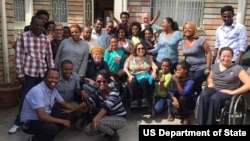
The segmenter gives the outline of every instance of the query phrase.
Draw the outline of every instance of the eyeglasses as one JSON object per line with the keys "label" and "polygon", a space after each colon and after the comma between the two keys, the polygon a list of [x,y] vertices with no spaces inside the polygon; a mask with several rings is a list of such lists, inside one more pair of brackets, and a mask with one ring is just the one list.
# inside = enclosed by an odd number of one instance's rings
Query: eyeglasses
{"label": "eyeglasses", "polygon": [[54,29],[57,31],[62,31],[64,29]]}
{"label": "eyeglasses", "polygon": [[107,81],[105,80],[97,80],[96,82],[100,84],[103,83],[107,83]]}
{"label": "eyeglasses", "polygon": [[145,48],[137,48],[137,50],[145,50]]}

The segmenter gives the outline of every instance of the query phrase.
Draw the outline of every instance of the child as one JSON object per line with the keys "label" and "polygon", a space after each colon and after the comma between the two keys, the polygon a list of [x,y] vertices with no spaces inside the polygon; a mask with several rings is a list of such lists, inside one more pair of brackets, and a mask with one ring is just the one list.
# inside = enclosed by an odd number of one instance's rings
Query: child
{"label": "child", "polygon": [[104,55],[104,61],[108,63],[109,69],[112,73],[117,72],[121,69],[123,68],[124,58],[125,53],[124,53],[123,49],[118,48],[118,40],[117,38],[113,36],[114,37],[110,37],[109,43],[109,47],[105,50]]}
{"label": "child", "polygon": [[[154,109],[156,113],[161,113],[164,109],[166,103],[167,105],[167,93],[166,93],[168,85],[171,79],[172,75],[169,70],[170,70],[171,66],[171,62],[170,59],[166,58],[161,61],[161,68],[158,73],[159,81],[160,82],[155,82],[155,88],[156,96],[155,100]],[[168,119],[168,121],[173,121],[173,117],[172,119]]]}
{"label": "child", "polygon": [[188,77],[188,73],[190,66],[186,61],[182,61],[177,64],[175,74],[173,75],[168,88],[168,99],[169,97],[168,103],[169,101],[168,105],[170,105],[169,115],[168,117],[169,119],[174,118],[174,109],[178,110],[178,112],[181,118],[181,123],[185,125],[189,125],[190,124],[189,117],[190,116],[189,114],[190,110],[193,110],[195,106],[195,104],[197,97],[193,91],[194,84],[194,80],[192,78]]}

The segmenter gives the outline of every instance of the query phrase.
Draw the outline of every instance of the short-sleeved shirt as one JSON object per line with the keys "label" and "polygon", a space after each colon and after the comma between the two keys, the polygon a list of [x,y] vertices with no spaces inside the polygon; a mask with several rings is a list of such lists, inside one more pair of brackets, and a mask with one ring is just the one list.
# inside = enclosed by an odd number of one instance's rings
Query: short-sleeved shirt
{"label": "short-sleeved shirt", "polygon": [[51,114],[52,107],[53,107],[55,103],[59,103],[63,101],[64,101],[62,97],[58,92],[56,89],[49,89],[43,80],[42,82],[32,88],[27,94],[24,100],[22,108],[20,117],[20,121],[25,123],[26,122],[29,120],[39,120],[39,119],[35,110],[39,108],[44,108],[46,113],[49,114]]}
{"label": "short-sleeved shirt", "polygon": [[134,56],[130,56],[126,59],[126,63],[128,63],[129,71],[132,72],[130,73],[135,75],[138,74],[148,72],[149,72],[152,67],[151,65],[153,60],[152,59],[152,58],[148,56],[144,56],[141,62],[138,57]]}
{"label": "short-sleeved shirt", "polygon": [[206,58],[205,51],[204,51],[202,46],[205,41],[205,39],[199,37],[199,38],[195,40],[194,44],[190,47],[186,47],[184,43],[186,39],[182,40],[181,44],[182,52],[185,57],[185,59],[191,66],[190,70],[193,71],[201,70],[206,68]]}
{"label": "short-sleeved shirt", "polygon": [[234,64],[233,64],[225,70],[224,71],[220,71],[219,68],[219,64],[221,63],[216,63],[211,66],[211,69],[213,73],[213,81],[215,85],[215,88],[219,90],[224,89],[234,90],[235,89],[239,87],[241,83],[240,79],[239,79],[238,75],[243,69],[240,65]]}

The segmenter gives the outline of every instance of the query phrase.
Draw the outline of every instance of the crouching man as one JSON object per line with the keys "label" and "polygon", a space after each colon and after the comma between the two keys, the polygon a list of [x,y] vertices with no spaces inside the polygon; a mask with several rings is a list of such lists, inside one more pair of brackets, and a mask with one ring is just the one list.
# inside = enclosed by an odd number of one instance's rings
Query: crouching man
{"label": "crouching man", "polygon": [[32,88],[27,94],[24,100],[23,105],[21,112],[21,127],[24,132],[29,134],[33,134],[28,141],[52,141],[59,131],[65,127],[70,127],[72,122],[75,117],[73,114],[66,114],[59,110],[53,110],[52,112],[52,108],[56,102],[62,106],[67,109],[73,109],[73,106],[65,101],[55,88],[59,80],[59,70],[52,68],[45,72],[44,80],[40,83]]}

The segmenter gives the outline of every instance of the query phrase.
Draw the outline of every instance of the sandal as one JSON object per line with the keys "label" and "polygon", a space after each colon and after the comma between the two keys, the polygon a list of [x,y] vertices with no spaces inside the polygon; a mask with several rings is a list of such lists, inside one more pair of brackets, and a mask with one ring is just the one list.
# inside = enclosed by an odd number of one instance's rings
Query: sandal
{"label": "sandal", "polygon": [[171,115],[169,115],[167,119],[168,122],[172,122],[176,119]]}

